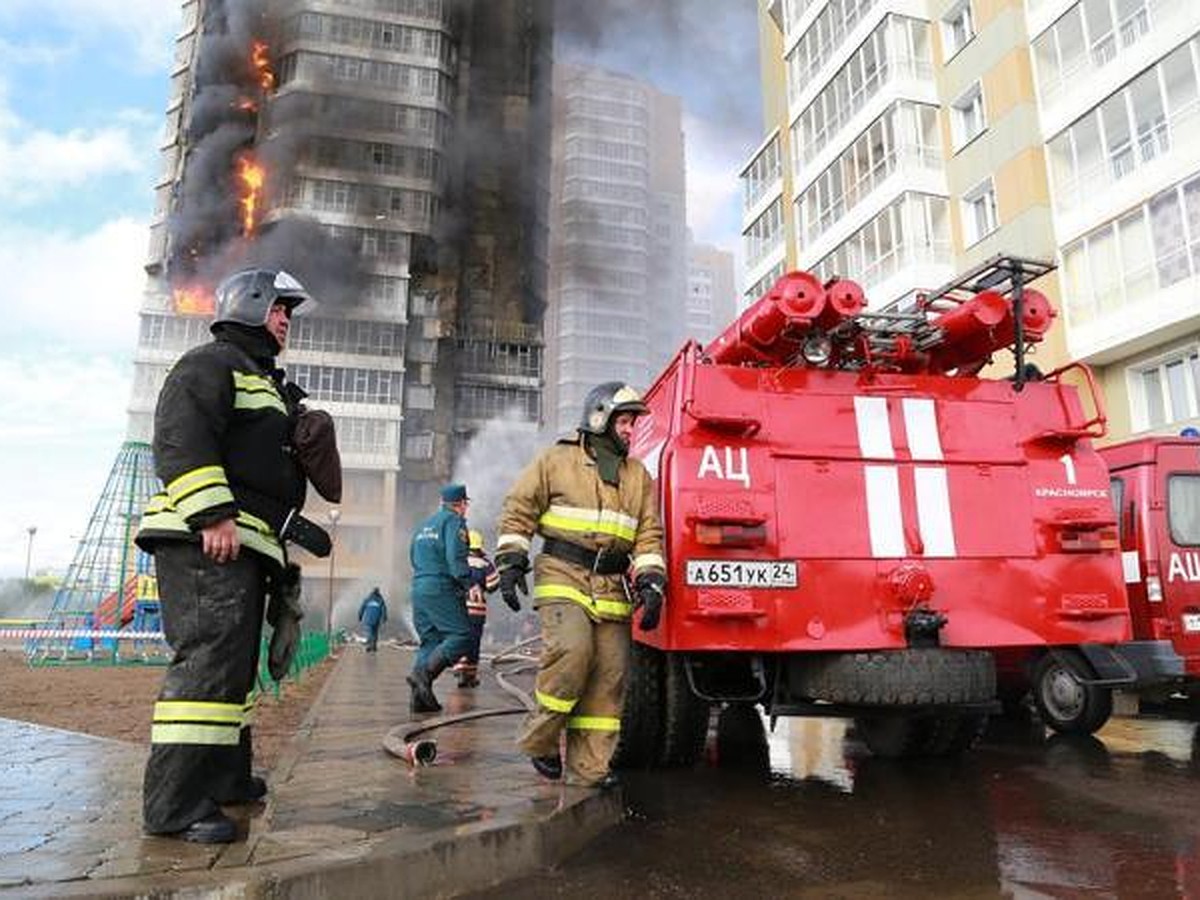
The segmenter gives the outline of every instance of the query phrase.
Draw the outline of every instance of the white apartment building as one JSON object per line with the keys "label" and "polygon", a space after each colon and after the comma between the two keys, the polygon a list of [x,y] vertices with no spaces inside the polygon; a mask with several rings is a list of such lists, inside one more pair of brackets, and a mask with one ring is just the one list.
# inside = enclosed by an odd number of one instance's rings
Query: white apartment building
{"label": "white apartment building", "polygon": [[1098,367],[1115,426],[1127,432],[1178,431],[1183,425],[1200,423],[1200,66],[1200,5],[1190,0],[1028,0],[1028,20],[1047,161],[1070,355]]}
{"label": "white apartment building", "polygon": [[910,294],[915,286],[938,285],[953,273],[949,201],[938,127],[938,92],[935,80],[931,27],[925,0],[781,0],[764,8],[782,32],[783,89],[786,93],[786,122],[779,123],[742,172],[745,186],[746,298],[758,297],[777,278],[788,251],[779,247],[787,230],[795,237],[795,265],[827,278],[838,274],[861,283],[873,308]]}

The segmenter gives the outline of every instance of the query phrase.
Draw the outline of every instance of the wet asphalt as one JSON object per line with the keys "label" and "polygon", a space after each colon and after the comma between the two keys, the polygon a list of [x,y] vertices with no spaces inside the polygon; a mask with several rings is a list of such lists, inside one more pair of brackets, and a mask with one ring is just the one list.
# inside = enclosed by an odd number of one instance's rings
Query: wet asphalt
{"label": "wet asphalt", "polygon": [[671,898],[726,897],[1105,897],[1138,898],[1200,897],[1200,739],[1193,721],[1141,717],[1113,719],[1095,738],[1051,736],[1034,721],[995,721],[977,748],[955,760],[885,761],[871,757],[846,720],[784,719],[768,737],[757,716],[729,715],[705,763],[690,771],[627,774],[624,787],[625,821],[559,867],[478,897]]}

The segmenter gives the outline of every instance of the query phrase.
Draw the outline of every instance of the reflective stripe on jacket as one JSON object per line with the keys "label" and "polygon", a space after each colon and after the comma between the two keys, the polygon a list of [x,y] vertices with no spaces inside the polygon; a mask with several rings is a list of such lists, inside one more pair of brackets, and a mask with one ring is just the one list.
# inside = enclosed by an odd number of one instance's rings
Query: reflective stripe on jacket
{"label": "reflective stripe on jacket", "polygon": [[[534,533],[566,540],[593,551],[602,548],[631,554],[633,575],[653,571],[665,573],[660,522],[653,479],[639,460],[627,458],[621,462],[617,487],[601,481],[595,462],[579,440],[562,441],[544,451],[523,471],[506,498],[500,522],[497,553],[520,550],[528,553]],[[543,553],[535,561],[534,606],[555,602],[572,602],[581,605],[593,619],[626,620],[633,613],[622,575],[598,575],[584,567]]]}
{"label": "reflective stripe on jacket", "polygon": [[138,545],[149,552],[162,540],[198,540],[198,531],[223,520],[235,518],[241,544],[282,566],[286,558],[278,533],[289,510],[304,506],[305,478],[289,449],[294,404],[284,396],[282,374],[270,367],[271,360],[257,354],[261,348],[240,334],[220,333],[214,341],[188,351],[175,364],[165,379],[155,410],[153,448],[155,471],[164,486],[146,505],[137,537]]}

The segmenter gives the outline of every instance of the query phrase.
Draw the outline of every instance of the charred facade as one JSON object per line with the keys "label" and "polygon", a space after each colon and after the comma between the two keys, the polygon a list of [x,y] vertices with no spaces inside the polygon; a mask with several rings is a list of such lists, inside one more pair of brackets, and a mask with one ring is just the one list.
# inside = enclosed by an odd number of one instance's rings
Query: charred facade
{"label": "charred facade", "polygon": [[[131,438],[148,439],[155,399],[168,366],[187,348],[207,339],[212,287],[228,272],[249,263],[285,268],[304,281],[321,303],[315,315],[295,321],[284,363],[313,402],[335,415],[346,473],[346,493],[337,526],[338,582],[396,578],[406,524],[426,513],[453,467],[456,452],[482,422],[503,413],[535,423],[541,417],[542,312],[545,305],[552,0],[184,0],[152,228],[130,421]],[[328,518],[329,512],[310,502],[310,516]]]}

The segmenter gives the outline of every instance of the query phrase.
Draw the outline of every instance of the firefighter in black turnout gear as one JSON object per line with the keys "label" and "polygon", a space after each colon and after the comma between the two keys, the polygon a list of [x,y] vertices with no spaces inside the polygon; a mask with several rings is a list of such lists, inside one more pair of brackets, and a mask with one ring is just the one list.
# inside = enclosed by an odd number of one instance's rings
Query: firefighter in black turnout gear
{"label": "firefighter in black turnout gear", "polygon": [[257,269],[234,273],[217,288],[213,341],[184,353],[166,377],[155,410],[153,448],[156,473],[166,488],[148,501],[137,537],[138,545],[154,555],[166,638],[174,653],[154,708],[149,761],[144,774],[144,830],[202,843],[225,843],[237,839],[235,823],[221,812],[220,805],[254,801],[266,794],[265,782],[252,774],[250,722],[266,594],[296,588],[300,570],[288,564],[280,536],[289,513],[303,507],[306,478],[293,453],[291,434],[303,392],[286,382],[274,359],[285,345],[291,313],[311,299],[301,284],[285,272]]}

